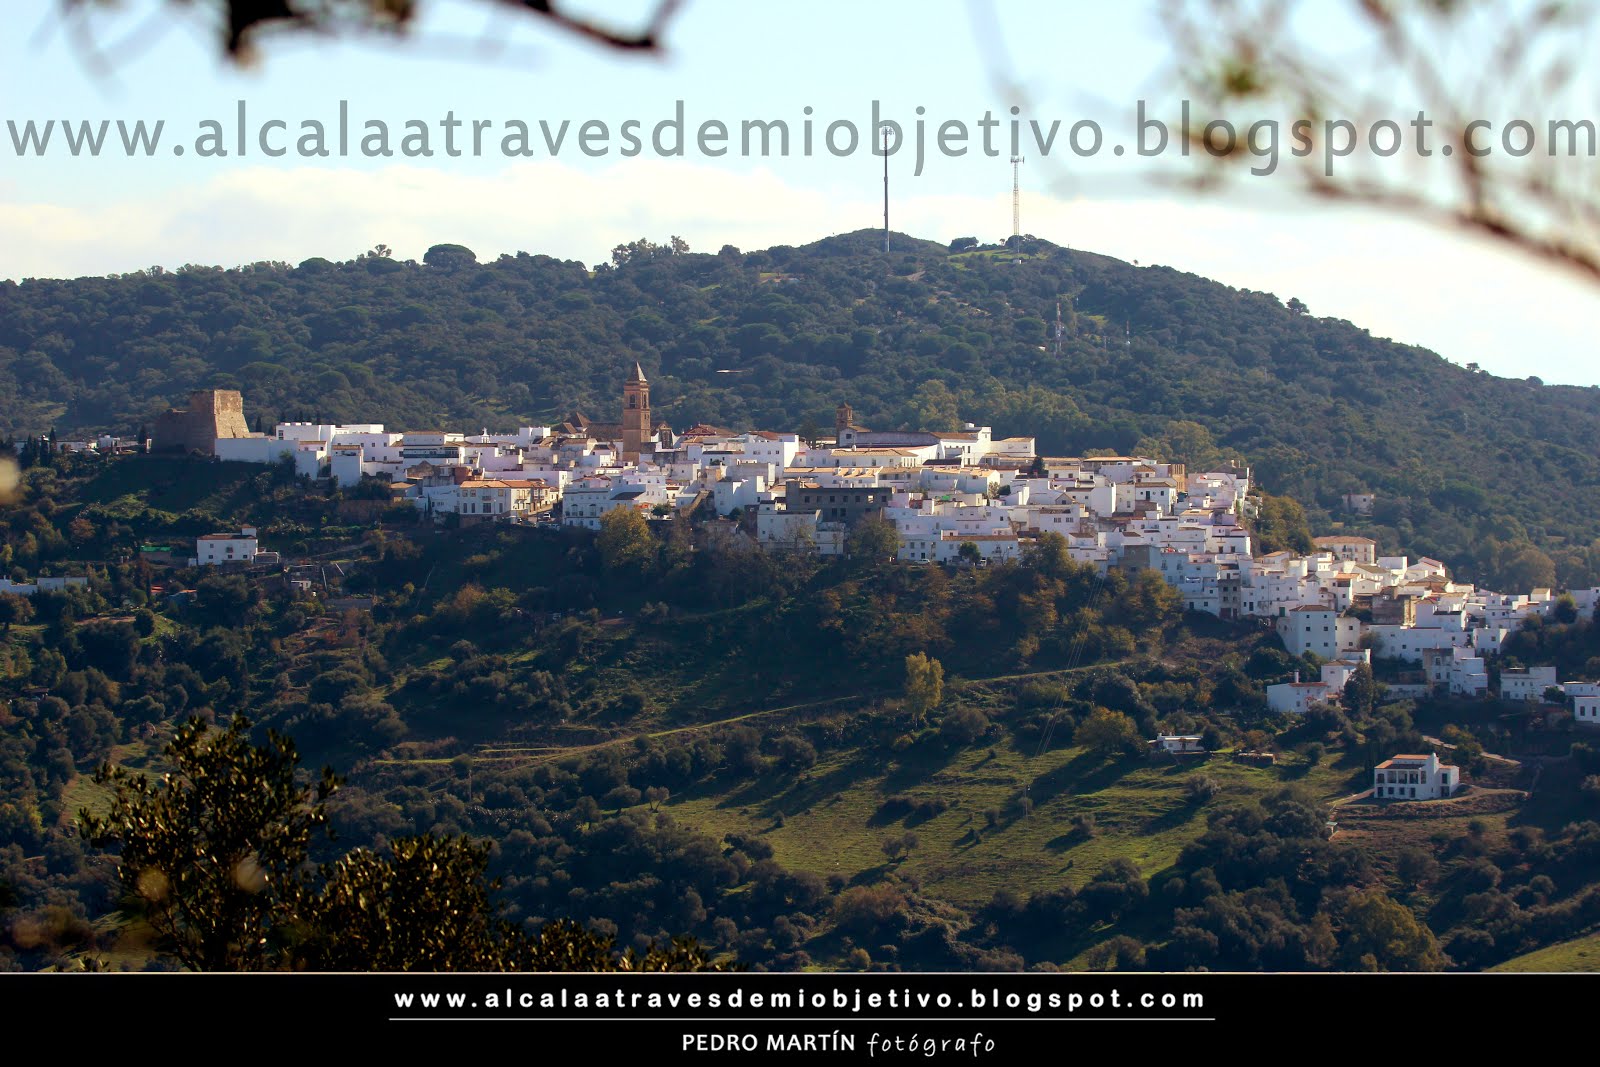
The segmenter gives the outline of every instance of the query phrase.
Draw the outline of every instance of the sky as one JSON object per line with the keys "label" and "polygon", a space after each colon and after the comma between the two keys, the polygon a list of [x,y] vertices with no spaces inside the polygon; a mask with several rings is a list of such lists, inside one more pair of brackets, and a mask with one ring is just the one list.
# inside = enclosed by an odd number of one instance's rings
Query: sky
{"label": "sky", "polygon": [[[73,277],[167,266],[351,258],[381,242],[408,259],[443,241],[468,245],[483,259],[520,250],[597,263],[620,241],[681,235],[695,251],[794,244],[882,224],[883,160],[864,146],[877,114],[902,124],[907,142],[889,156],[892,229],[930,240],[1001,239],[1011,231],[1010,110],[1018,108],[1022,230],[1055,242],[1303,300],[1311,309],[1499,375],[1600,385],[1587,319],[1600,309],[1600,287],[1501,245],[1375,209],[1340,207],[1298,196],[1289,166],[1205,193],[1184,185],[1191,161],[1137,156],[1137,112],[1175,124],[1182,96],[1164,78],[1174,51],[1157,3],[809,0],[805,5],[688,0],[668,29],[661,57],[605,51],[487,0],[421,0],[422,19],[403,40],[266,36],[248,68],[228,63],[202,14],[135,0],[79,23],[63,23],[50,0],[7,0],[12,29],[0,42],[0,278]],[[44,154],[17,154],[13,127],[56,122],[163,122],[161,144],[151,155],[125,158],[114,125],[99,156],[68,152],[59,129]],[[739,152],[741,122],[780,119],[792,130],[788,156]],[[650,1],[569,5],[624,27],[642,23]],[[686,143],[681,156],[656,152],[650,136],[682,106]],[[1357,55],[1360,36],[1322,8],[1314,36]],[[1090,158],[1069,150],[1073,123],[1098,123],[1101,149]],[[295,147],[309,120],[322,124],[328,157],[304,156]],[[966,154],[939,154],[939,124],[964,123]],[[527,124],[532,156],[507,156],[501,148],[514,120]],[[707,122],[729,129],[725,155],[704,153],[697,134]],[[408,119],[426,125],[431,157],[404,151]],[[371,121],[388,129],[388,158],[360,150]],[[462,121],[453,136],[461,155],[447,154],[441,119]],[[621,128],[632,119],[642,150],[631,156]],[[1044,153],[1029,121],[1057,134]],[[337,153],[341,106],[352,151]],[[921,173],[913,151],[918,118],[924,126]],[[481,154],[471,150],[473,120],[484,122]],[[801,151],[802,125],[811,120],[813,152]],[[999,120],[986,147],[979,119]],[[246,152],[237,152],[242,101]],[[553,157],[545,136],[562,136]]]}

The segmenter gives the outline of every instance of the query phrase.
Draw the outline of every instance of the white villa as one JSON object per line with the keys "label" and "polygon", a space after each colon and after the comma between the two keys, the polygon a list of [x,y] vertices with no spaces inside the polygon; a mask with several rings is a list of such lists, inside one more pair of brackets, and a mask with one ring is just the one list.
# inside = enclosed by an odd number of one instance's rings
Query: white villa
{"label": "white villa", "polygon": [[1397,755],[1379,764],[1375,770],[1373,795],[1375,799],[1414,800],[1439,799],[1451,796],[1460,788],[1460,771],[1456,766],[1440,763],[1437,755],[1430,753],[1426,755]]}

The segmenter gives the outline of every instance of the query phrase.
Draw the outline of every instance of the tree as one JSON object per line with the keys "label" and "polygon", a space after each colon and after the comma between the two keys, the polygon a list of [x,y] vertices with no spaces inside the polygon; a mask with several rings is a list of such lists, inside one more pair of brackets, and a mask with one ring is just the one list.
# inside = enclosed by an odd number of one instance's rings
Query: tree
{"label": "tree", "polygon": [[1396,875],[1401,884],[1409,888],[1419,887],[1432,882],[1438,876],[1439,866],[1432,853],[1419,847],[1411,846],[1401,849],[1397,854],[1395,864]]}
{"label": "tree", "polygon": [[0,594],[0,623],[4,623],[4,631],[9,633],[13,624],[27,624],[34,618],[35,610],[31,600],[27,597],[15,594]]}
{"label": "tree", "polygon": [[1547,588],[1556,584],[1556,573],[1554,563],[1550,556],[1540,549],[1530,544],[1517,550],[1500,565],[1498,577],[1500,586],[1507,589],[1526,590],[1542,587]]}
{"label": "tree", "polygon": [[467,247],[457,244],[438,244],[430,247],[424,255],[423,262],[428,266],[443,269],[453,269],[473,266],[477,261],[475,253]]}
{"label": "tree", "polygon": [[184,965],[194,970],[258,970],[274,965],[276,947],[270,938],[291,904],[295,874],[304,862],[314,833],[327,826],[326,801],[338,788],[341,780],[326,768],[315,786],[297,781],[298,758],[293,742],[269,730],[265,746],[254,746],[248,739],[249,720],[236,715],[225,731],[216,734],[197,718],[180,728],[165,752],[173,769],[157,780],[106,764],[95,774],[95,783],[114,787],[112,808],[101,817],[84,808],[78,815],[86,837],[96,846],[120,846],[119,872],[124,893]]}
{"label": "tree", "polygon": [[918,844],[919,840],[916,834],[908,831],[900,835],[891,835],[882,842],[880,850],[890,862],[898,862],[906,857]]}
{"label": "tree", "polygon": [[505,969],[507,948],[516,944],[518,932],[495,920],[488,895],[493,887],[485,878],[490,849],[463,838],[440,839],[426,836],[401,838],[391,843],[389,856],[358,848],[323,869],[324,883],[319,892],[305,894],[299,906],[299,919],[310,930],[299,950],[309,968],[316,970],[440,971]]}
{"label": "tree", "polygon": [[913,653],[905,658],[905,674],[904,697],[907,710],[914,725],[921,725],[929,714],[942,703],[944,671],[941,662],[922,653]]}
{"label": "tree", "polygon": [[656,559],[656,543],[647,520],[639,510],[626,508],[615,508],[601,516],[597,543],[603,565],[607,571],[646,574],[653,569]]}
{"label": "tree", "polygon": [[1119,751],[1125,752],[1136,750],[1139,740],[1139,734],[1134,721],[1125,714],[1098,706],[1078,727],[1074,736],[1074,743],[1102,756],[1108,756]]}
{"label": "tree", "polygon": [[1361,662],[1347,680],[1342,696],[1345,706],[1353,715],[1363,718],[1370,716],[1377,700],[1379,688],[1369,664]]}
{"label": "tree", "polygon": [[1443,969],[1444,957],[1436,938],[1428,927],[1419,922],[1412,910],[1389,897],[1380,890],[1374,889],[1352,895],[1344,908],[1340,933],[1341,946],[1347,965],[1363,970],[1437,971]]}
{"label": "tree", "polygon": [[[1296,5],[1228,0],[1167,0],[1164,20],[1174,44],[1170,79],[1186,103],[1215,122],[1194,134],[1193,156],[1203,169],[1198,181],[1212,185],[1262,171],[1262,156],[1246,149],[1245,134],[1269,115],[1285,130],[1302,121],[1316,150],[1282,158],[1284,175],[1312,197],[1374,205],[1426,222],[1461,228],[1573,270],[1592,283],[1600,283],[1600,237],[1581,223],[1600,208],[1583,151],[1586,123],[1526,122],[1528,151],[1508,139],[1514,123],[1477,126],[1484,114],[1536,116],[1583,97],[1585,60],[1592,50],[1597,13],[1589,4],[1404,4],[1386,0],[1351,5],[1353,25],[1336,49],[1327,46],[1324,26],[1299,18]],[[1410,147],[1427,160],[1428,180],[1382,167],[1376,126],[1408,113],[1427,121]],[[1352,156],[1361,146],[1371,150],[1371,160]]]}
{"label": "tree", "polygon": [[1556,622],[1569,625],[1577,621],[1579,612],[1576,602],[1570,593],[1563,593],[1555,602],[1552,613]]}
{"label": "tree", "polygon": [[892,559],[897,555],[900,545],[900,535],[893,522],[879,515],[871,515],[856,523],[846,541],[846,548],[849,555],[855,558],[876,562]]}
{"label": "tree", "polygon": [[958,548],[958,557],[965,563],[975,566],[981,558],[981,552],[977,544],[971,541],[962,541]]}
{"label": "tree", "polygon": [[959,705],[945,714],[940,721],[939,730],[940,736],[949,742],[959,746],[969,745],[977,741],[989,731],[991,724],[987,715],[981,709]]}
{"label": "tree", "polygon": [[392,842],[388,856],[360,848],[308,874],[307,857],[314,831],[327,826],[326,802],[342,781],[327,768],[315,785],[300,780],[294,743],[270,731],[263,746],[250,744],[246,719],[236,716],[225,730],[213,731],[197,718],[182,726],[164,754],[173,769],[158,781],[106,765],[95,778],[116,790],[111,809],[101,817],[83,809],[78,821],[93,844],[120,846],[119,873],[130,909],[142,914],[162,939],[162,946],[193,970],[333,969],[344,970],[727,970],[690,938],[618,954],[611,939],[561,920],[532,933],[496,915],[490,896],[498,886],[485,877],[490,848],[463,838],[403,837]]}
{"label": "tree", "polygon": [[[220,31],[222,48],[233,60],[243,62],[254,56],[254,42],[259,31],[292,30],[315,35],[344,33],[354,37],[370,33],[390,34],[410,32],[417,22],[416,15],[430,0],[373,0],[351,4],[329,4],[322,0],[213,0],[212,5],[222,9],[215,21]],[[649,53],[661,51],[661,37],[680,7],[674,0],[659,0],[649,17],[635,30],[621,30],[560,10],[567,6],[554,0],[516,0],[508,5],[501,0],[494,0],[494,7],[508,7],[562,29],[582,39],[614,50]],[[78,9],[77,0],[59,0],[63,10],[74,14]]]}

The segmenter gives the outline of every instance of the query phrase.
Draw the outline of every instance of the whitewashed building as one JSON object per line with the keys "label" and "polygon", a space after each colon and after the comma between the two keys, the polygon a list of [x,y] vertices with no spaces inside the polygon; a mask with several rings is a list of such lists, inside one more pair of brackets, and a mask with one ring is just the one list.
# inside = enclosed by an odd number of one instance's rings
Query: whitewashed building
{"label": "whitewashed building", "polygon": [[1291,609],[1277,621],[1277,630],[1286,648],[1292,655],[1300,656],[1309,651],[1328,660],[1358,652],[1362,627],[1359,619],[1344,616],[1330,606],[1302,605]]}
{"label": "whitewashed building", "polygon": [[0,578],[0,594],[31,596],[38,592],[60,592],[71,587],[87,587],[89,578],[80,576],[70,577],[39,577],[30,582],[16,582],[8,578]]}
{"label": "whitewashed building", "polygon": [[191,565],[210,566],[235,562],[252,562],[258,554],[258,541],[256,528],[244,526],[238,534],[219,533],[204,535],[197,539],[196,557],[191,561]]}
{"label": "whitewashed building", "polygon": [[1314,705],[1328,703],[1338,695],[1330,686],[1322,682],[1301,682],[1297,672],[1295,681],[1265,687],[1269,709],[1282,714],[1303,715]]}
{"label": "whitewashed building", "polygon": [[1374,798],[1382,800],[1428,800],[1450,797],[1460,786],[1460,771],[1456,766],[1440,763],[1437,755],[1430,753],[1425,755],[1397,755],[1377,766],[1374,772]]}
{"label": "whitewashed building", "polygon": [[1557,670],[1553,665],[1527,668],[1503,668],[1500,673],[1500,695],[1504,700],[1537,701],[1542,700],[1545,690],[1557,686]]}

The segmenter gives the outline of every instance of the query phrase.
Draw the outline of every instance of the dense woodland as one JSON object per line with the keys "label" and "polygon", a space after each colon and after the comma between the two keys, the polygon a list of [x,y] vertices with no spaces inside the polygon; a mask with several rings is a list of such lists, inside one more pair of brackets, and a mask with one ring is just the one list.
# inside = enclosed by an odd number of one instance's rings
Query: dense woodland
{"label": "dense woodland", "polygon": [[[317,491],[281,470],[150,455],[112,460],[62,456],[27,471],[22,496],[0,514],[7,550],[44,570],[89,566],[91,589],[0,600],[0,966],[361,966],[376,944],[396,946],[372,966],[536,966],[571,958],[619,966],[612,945],[642,961],[681,934],[703,946],[674,958],[751,968],[968,969],[1479,969],[1600,928],[1600,748],[1544,709],[1485,701],[1390,702],[1370,671],[1353,681],[1345,705],[1290,722],[1266,712],[1262,687],[1318,665],[1289,656],[1269,630],[1183,614],[1176,594],[1153,574],[1098,578],[1047,536],[1021,565],[952,568],[890,564],[865,530],[848,560],[769,555],[746,546],[727,523],[696,527],[617,511],[601,532],[495,526],[442,531],[400,508],[351,525],[341,516],[372,503],[360,491]],[[110,782],[181,767],[191,721],[242,724],[261,745],[274,729],[298,744],[304,789],[325,764],[345,777],[324,808],[335,837],[307,836],[307,882],[262,959],[203,953],[162,928],[119,879]],[[136,547],[226,519],[259,522],[270,545],[343,561],[345,593],[375,596],[373,609],[338,611],[272,577],[151,568]],[[1441,735],[1475,786],[1460,802],[1413,813],[1329,805],[1370,784],[1373,764],[1399,751],[1425,751]],[[1512,640],[1504,662],[1561,662],[1564,676],[1600,678],[1600,628],[1568,606]],[[461,910],[351,912],[351,899],[419,900],[415,870],[439,858],[473,920],[457,930]],[[1149,758],[1144,740],[1159,731],[1200,733],[1215,756],[1179,763]],[[1306,536],[1279,501],[1278,536]],[[1273,753],[1268,766],[1227,753]]]}
{"label": "dense woodland", "polygon": [[[1309,312],[1293,296],[1240,291],[1161,266],[1138,266],[1036,240],[1019,252],[954,241],[951,247],[897,235],[887,256],[876,233],[860,232],[797,247],[699,254],[675,243],[632,242],[598,267],[521,253],[484,264],[462,246],[436,245],[421,263],[396,261],[381,248],[350,261],[159,269],[118,277],[0,282],[0,437],[106,430],[128,434],[195,388],[241,388],[252,421],[299,417],[383,422],[394,427],[499,427],[547,421],[577,409],[607,417],[635,357],[645,366],[659,413],[680,428],[696,423],[809,431],[830,426],[835,405],[847,400],[868,426],[946,428],[972,418],[1004,434],[1035,434],[1046,454],[1139,450],[1204,466],[1226,455],[1250,462],[1267,490],[1303,502],[1319,532],[1335,518],[1377,538],[1385,549],[1446,559],[1460,576],[1504,589],[1600,584],[1600,522],[1591,495],[1600,478],[1600,390],[1497,378]],[[1339,515],[1339,498],[1353,490],[1378,494],[1370,519]],[[1057,304],[1065,327],[1058,356],[1053,338]]]}

